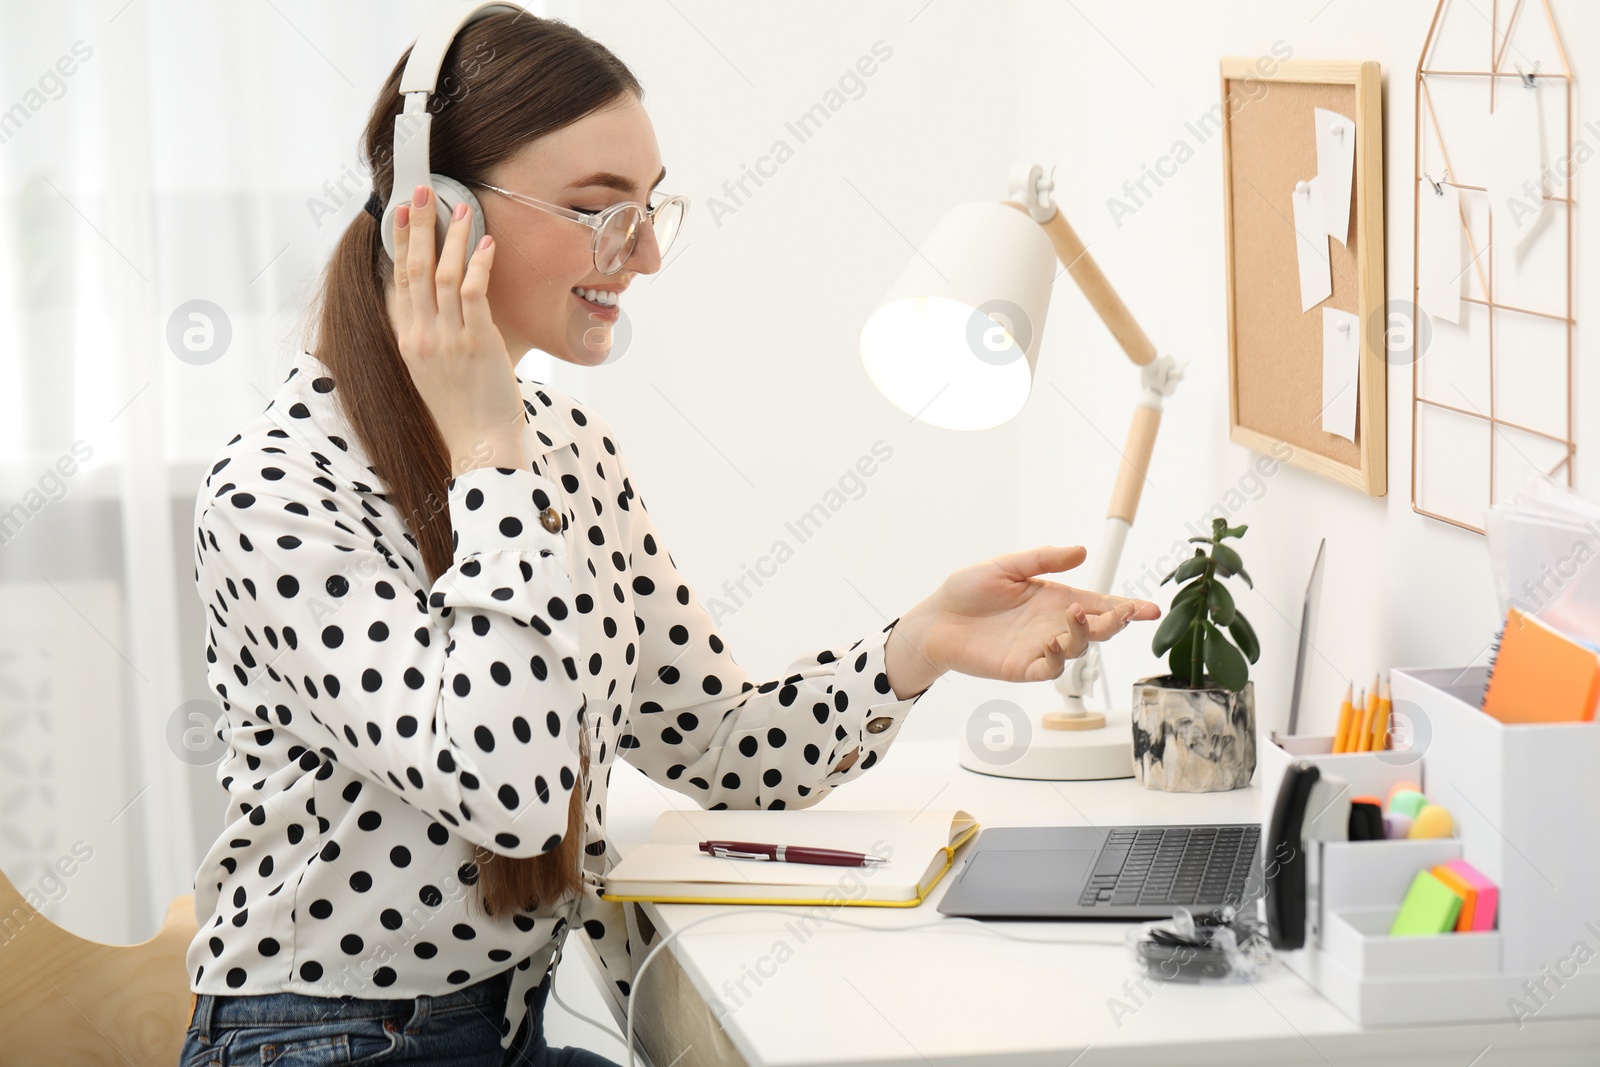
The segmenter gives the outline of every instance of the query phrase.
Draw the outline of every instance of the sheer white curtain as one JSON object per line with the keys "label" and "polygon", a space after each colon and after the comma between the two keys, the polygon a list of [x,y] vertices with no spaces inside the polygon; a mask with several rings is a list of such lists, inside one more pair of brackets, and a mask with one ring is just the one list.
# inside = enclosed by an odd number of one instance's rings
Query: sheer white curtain
{"label": "sheer white curtain", "polygon": [[[220,712],[205,681],[205,616],[193,582],[192,511],[209,457],[266,403],[286,371],[315,276],[370,189],[357,142],[379,85],[437,0],[320,3],[313,0],[79,0],[8,7],[0,54],[0,373],[0,863],[0,869],[52,919],[86,936],[118,942],[150,936],[172,896],[189,892],[197,862],[221,823],[224,798],[214,772],[222,750],[208,732]],[[522,370],[577,393],[547,356],[532,352]],[[578,24],[578,0],[534,2],[530,10]]]}

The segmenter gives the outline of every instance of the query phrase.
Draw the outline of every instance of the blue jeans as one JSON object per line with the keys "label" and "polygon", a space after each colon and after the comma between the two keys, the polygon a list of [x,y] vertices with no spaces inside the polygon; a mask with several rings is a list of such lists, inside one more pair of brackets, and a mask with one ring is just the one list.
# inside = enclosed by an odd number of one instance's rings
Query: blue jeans
{"label": "blue jeans", "polygon": [[288,993],[242,996],[198,994],[178,1067],[236,1067],[244,1064],[286,1067],[323,1067],[327,1065],[381,1064],[414,1066],[440,1064],[468,1067],[618,1067],[612,1060],[577,1047],[550,1048],[543,1034],[543,1011],[552,980],[548,975],[538,988],[516,1036],[508,1050],[500,1048],[500,1023],[511,976],[508,971],[448,994],[397,999],[325,998]]}

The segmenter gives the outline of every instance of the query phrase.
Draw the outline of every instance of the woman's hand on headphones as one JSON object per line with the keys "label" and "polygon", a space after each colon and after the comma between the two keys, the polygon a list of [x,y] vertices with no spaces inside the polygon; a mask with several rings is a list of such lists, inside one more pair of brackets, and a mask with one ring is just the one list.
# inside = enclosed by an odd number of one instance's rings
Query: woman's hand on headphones
{"label": "woman's hand on headphones", "polygon": [[409,204],[396,211],[395,264],[399,348],[416,387],[430,411],[449,452],[452,476],[480,466],[527,467],[521,436],[526,422],[522,398],[508,349],[490,314],[487,292],[495,245],[486,235],[468,263],[465,250],[471,222],[469,207],[458,204],[436,265],[434,255],[437,194],[430,186],[418,185]]}

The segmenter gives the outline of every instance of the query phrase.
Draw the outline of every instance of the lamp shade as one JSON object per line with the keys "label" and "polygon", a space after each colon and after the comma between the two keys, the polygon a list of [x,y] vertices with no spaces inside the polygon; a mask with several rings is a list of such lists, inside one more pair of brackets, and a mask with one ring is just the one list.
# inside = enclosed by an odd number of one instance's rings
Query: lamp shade
{"label": "lamp shade", "polygon": [[923,422],[946,428],[976,430],[1000,425],[1019,413],[1028,398],[1057,263],[1053,245],[1042,228],[1026,212],[997,201],[958,204],[941,218],[889,289],[863,327],[860,339],[862,361],[871,380],[894,405]]}

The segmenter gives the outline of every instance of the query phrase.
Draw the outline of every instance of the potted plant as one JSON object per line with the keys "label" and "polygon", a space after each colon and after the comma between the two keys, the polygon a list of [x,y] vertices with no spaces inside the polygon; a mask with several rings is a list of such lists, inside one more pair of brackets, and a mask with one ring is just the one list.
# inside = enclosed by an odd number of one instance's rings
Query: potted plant
{"label": "potted plant", "polygon": [[1236,576],[1254,588],[1237,551],[1224,541],[1244,536],[1247,526],[1229,527],[1223,518],[1214,518],[1210,537],[1189,537],[1196,551],[1162,579],[1181,585],[1152,640],[1152,652],[1166,656],[1171,673],[1141,679],[1134,684],[1132,711],[1134,774],[1147,788],[1189,792],[1220,791],[1247,786],[1257,762],[1253,689],[1248,666],[1259,657],[1259,644],[1253,628],[1237,607],[1223,579]]}

